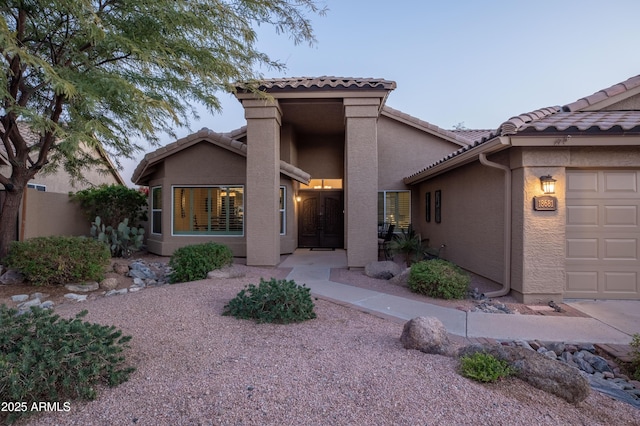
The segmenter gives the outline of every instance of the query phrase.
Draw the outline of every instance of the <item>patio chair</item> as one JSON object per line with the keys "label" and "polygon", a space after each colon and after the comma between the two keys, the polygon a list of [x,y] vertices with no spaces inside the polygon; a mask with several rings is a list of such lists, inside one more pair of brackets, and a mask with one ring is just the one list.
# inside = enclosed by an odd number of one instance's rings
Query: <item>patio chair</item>
{"label": "patio chair", "polygon": [[380,258],[380,252],[382,252],[385,260],[389,260],[392,257],[390,251],[389,245],[393,237],[393,233],[395,228],[395,224],[390,224],[386,227],[386,231],[382,236],[379,234],[378,242],[379,246],[379,252],[378,254]]}

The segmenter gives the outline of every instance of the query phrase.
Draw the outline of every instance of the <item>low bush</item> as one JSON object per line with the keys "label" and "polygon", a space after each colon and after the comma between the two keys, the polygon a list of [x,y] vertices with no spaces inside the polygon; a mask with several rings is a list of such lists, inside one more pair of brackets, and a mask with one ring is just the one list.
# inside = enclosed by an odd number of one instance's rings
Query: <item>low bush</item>
{"label": "low bush", "polygon": [[44,401],[59,402],[61,407],[71,399],[95,399],[97,385],[104,384],[115,386],[127,380],[135,368],[125,366],[123,352],[131,338],[112,326],[105,326],[81,321],[88,311],[83,311],[73,319],[61,319],[51,311],[33,307],[29,312],[19,315],[16,310],[0,304],[0,401],[15,401],[13,413],[0,412],[0,421],[10,423],[31,412],[32,404]]}
{"label": "low bush", "polygon": [[446,299],[462,299],[466,296],[470,282],[470,277],[458,267],[452,263],[441,259],[433,259],[416,263],[411,266],[410,272],[408,280],[408,285],[411,291],[429,296],[430,297]]}
{"label": "low bush", "polygon": [[182,247],[176,250],[170,258],[169,266],[173,269],[169,276],[169,282],[176,283],[205,279],[208,272],[231,264],[233,260],[233,255],[230,249],[226,245],[210,242],[201,244]]}
{"label": "low bush", "polygon": [[482,352],[478,352],[471,355],[466,355],[460,358],[460,371],[463,376],[481,382],[495,382],[500,379],[511,376],[515,373],[515,369],[509,365],[506,361],[497,359],[493,355]]}
{"label": "low bush", "polygon": [[224,308],[223,315],[229,315],[241,319],[253,319],[260,323],[280,323],[284,324],[303,321],[315,318],[314,304],[310,295],[310,289],[304,286],[299,286],[292,280],[278,280],[271,278],[268,282],[261,278],[258,286],[250,284],[238,293]]}
{"label": "low bush", "polygon": [[631,366],[631,373],[635,380],[640,381],[640,334],[636,333],[632,337],[631,347],[633,348],[631,353],[632,357]]}
{"label": "low bush", "polygon": [[56,236],[52,237],[39,237],[20,242],[13,242],[5,259],[5,266],[20,271],[31,284],[39,286],[64,284],[73,282],[92,281],[99,281],[103,279],[110,259],[110,251],[106,245],[97,241],[82,237],[71,237]]}

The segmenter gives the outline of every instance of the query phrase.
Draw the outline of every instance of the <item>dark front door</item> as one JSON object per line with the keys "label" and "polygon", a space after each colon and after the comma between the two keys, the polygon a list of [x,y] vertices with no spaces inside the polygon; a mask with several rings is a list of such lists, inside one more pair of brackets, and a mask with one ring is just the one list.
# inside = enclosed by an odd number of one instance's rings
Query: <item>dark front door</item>
{"label": "dark front door", "polygon": [[343,222],[343,191],[323,191],[301,191],[299,194],[301,198],[300,204],[299,227],[299,239],[298,243],[299,247],[320,248],[343,248],[343,242],[344,231]]}

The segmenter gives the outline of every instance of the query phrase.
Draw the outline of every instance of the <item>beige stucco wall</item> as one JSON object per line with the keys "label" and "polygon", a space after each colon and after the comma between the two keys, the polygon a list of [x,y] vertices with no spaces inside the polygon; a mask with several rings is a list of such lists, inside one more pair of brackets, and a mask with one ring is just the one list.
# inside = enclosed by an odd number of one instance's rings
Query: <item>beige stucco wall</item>
{"label": "beige stucco wall", "polygon": [[[420,184],[416,189],[417,203],[414,204],[418,219],[414,222],[414,228],[420,233],[422,238],[429,238],[429,247],[438,248],[444,244],[440,252],[441,257],[453,262],[466,269],[497,282],[503,282],[504,258],[504,175],[502,171],[484,166],[477,162],[459,168]],[[435,194],[437,190],[441,190],[441,223],[435,223]],[[431,221],[426,223],[426,205],[425,196],[426,192],[431,192]],[[489,157],[493,161],[506,162],[504,155]]]}
{"label": "beige stucco wall", "polygon": [[344,179],[344,135],[299,135],[297,148],[298,158],[297,166],[306,172],[310,174],[312,178],[323,178]]}
{"label": "beige stucco wall", "polygon": [[[526,303],[546,303],[552,300],[559,303],[562,299],[565,277],[564,263],[565,241],[564,225],[566,221],[564,203],[564,165],[569,162],[569,149],[557,148],[546,148],[526,149],[516,148],[511,150],[511,166],[513,170],[513,221],[512,280],[511,284],[513,295]],[[541,187],[540,176],[551,175],[557,180],[555,196],[558,200],[558,211],[535,211],[533,207],[533,198],[544,195]]]}
{"label": "beige stucco wall", "polygon": [[459,146],[400,122],[383,115],[378,120],[378,182],[379,190],[401,190],[410,189],[402,181],[407,175],[421,169],[460,148]]}
{"label": "beige stucco wall", "polygon": [[24,194],[22,207],[19,214],[20,226],[20,240],[36,237],[59,235],[79,236],[84,235],[88,236],[91,224],[83,215],[77,204],[70,201],[68,194],[38,191],[34,189],[27,189]]}

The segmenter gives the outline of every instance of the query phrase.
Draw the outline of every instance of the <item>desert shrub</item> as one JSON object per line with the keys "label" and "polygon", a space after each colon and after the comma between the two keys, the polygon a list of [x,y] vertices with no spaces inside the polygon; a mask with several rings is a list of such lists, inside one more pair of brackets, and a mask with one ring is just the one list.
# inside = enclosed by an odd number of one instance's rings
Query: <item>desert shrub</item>
{"label": "desert shrub", "polygon": [[470,279],[468,275],[458,267],[452,263],[441,259],[433,259],[412,264],[408,280],[408,284],[411,291],[436,298],[449,299],[461,299],[465,297],[470,283]]}
{"label": "desert shrub", "polygon": [[314,304],[310,295],[310,289],[304,286],[297,285],[293,280],[278,280],[271,278],[268,282],[261,278],[258,286],[250,284],[238,293],[224,308],[223,315],[229,315],[241,319],[253,319],[260,323],[280,323],[284,324],[303,321],[315,318]]}
{"label": "desert shrub", "polygon": [[208,272],[231,264],[233,260],[233,255],[230,249],[225,245],[212,242],[182,247],[176,250],[170,258],[169,266],[173,269],[169,276],[170,283],[177,283],[205,279]]}
{"label": "desert shrub", "polygon": [[97,187],[82,190],[70,195],[72,200],[78,202],[85,216],[89,222],[93,221],[99,215],[106,226],[116,227],[127,218],[133,226],[139,226],[140,222],[147,220],[147,195],[137,190],[121,185],[102,185]]}
{"label": "desert shrub", "polygon": [[72,282],[91,281],[99,281],[103,279],[110,259],[110,252],[106,245],[97,241],[83,237],[54,236],[33,238],[22,242],[13,242],[10,246],[5,262],[7,267],[20,271],[30,283],[37,286],[63,284]]}
{"label": "desert shrub", "polygon": [[493,355],[482,352],[477,352],[471,355],[466,355],[460,358],[460,371],[463,376],[481,382],[495,382],[499,379],[511,376],[515,373],[515,369],[509,365],[506,361],[497,359]]}
{"label": "desert shrub", "polygon": [[144,228],[138,228],[129,226],[128,219],[125,218],[124,221],[119,223],[117,227],[106,226],[98,215],[92,225],[90,231],[91,237],[107,245],[113,257],[122,257],[126,258],[130,257],[132,253],[141,249],[143,245],[144,233]]}
{"label": "desert shrub", "polygon": [[632,350],[631,354],[632,358],[631,365],[631,373],[635,380],[640,380],[640,334],[636,333],[633,336],[631,344]]}
{"label": "desert shrub", "polygon": [[62,319],[51,311],[34,307],[29,312],[19,315],[16,310],[0,304],[0,401],[11,401],[20,404],[17,412],[0,412],[0,421],[11,422],[31,411],[32,404],[43,401],[58,402],[62,403],[71,399],[96,399],[96,385],[103,384],[114,386],[127,380],[134,368],[125,366],[125,359],[122,353],[131,338],[112,326],[105,326],[81,321],[88,311],[83,311],[73,319]]}
{"label": "desert shrub", "polygon": [[389,244],[389,248],[393,254],[401,254],[404,256],[406,264],[409,266],[416,261],[420,259],[424,256],[424,249],[420,234],[416,233],[411,224],[407,230],[402,229],[400,235],[395,235]]}

